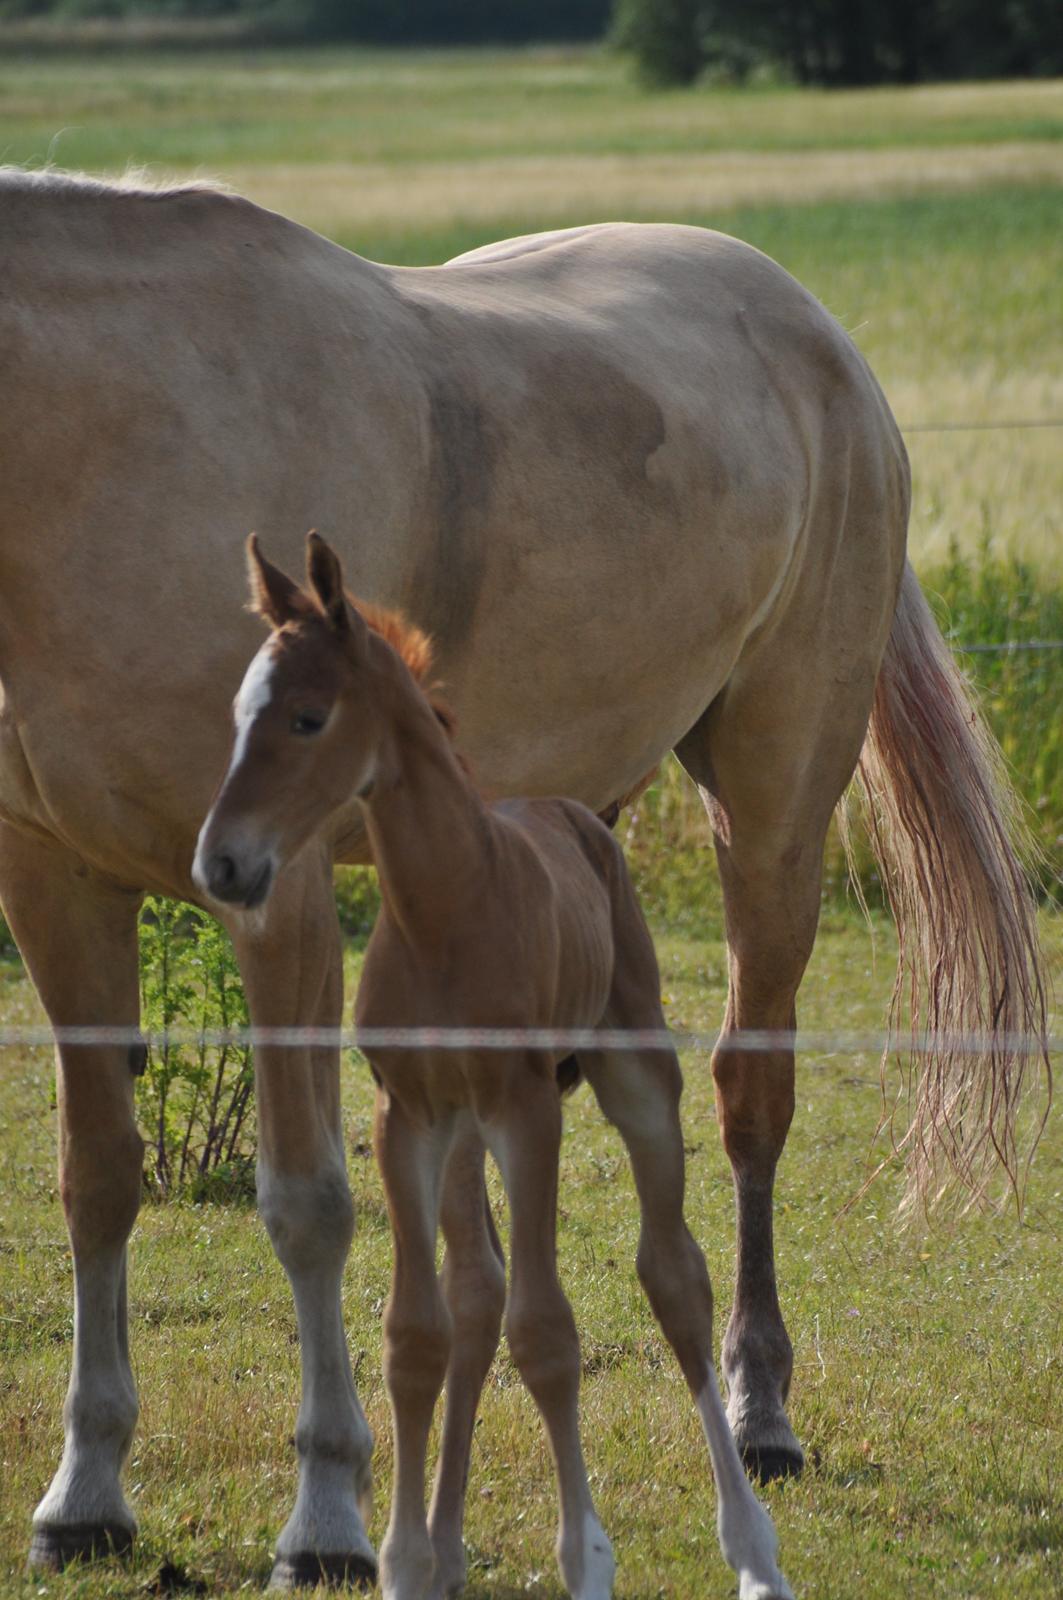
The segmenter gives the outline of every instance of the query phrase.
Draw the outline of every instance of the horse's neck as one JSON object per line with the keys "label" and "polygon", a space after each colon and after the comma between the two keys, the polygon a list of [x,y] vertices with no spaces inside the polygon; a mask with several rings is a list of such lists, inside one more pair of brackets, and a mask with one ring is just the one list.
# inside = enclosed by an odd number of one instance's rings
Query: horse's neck
{"label": "horse's neck", "polygon": [[381,753],[378,779],[364,803],[369,840],[386,911],[411,943],[430,947],[446,939],[456,917],[476,898],[489,865],[490,829],[487,807],[457,762],[448,736],[421,693],[408,684],[400,685],[396,707]]}

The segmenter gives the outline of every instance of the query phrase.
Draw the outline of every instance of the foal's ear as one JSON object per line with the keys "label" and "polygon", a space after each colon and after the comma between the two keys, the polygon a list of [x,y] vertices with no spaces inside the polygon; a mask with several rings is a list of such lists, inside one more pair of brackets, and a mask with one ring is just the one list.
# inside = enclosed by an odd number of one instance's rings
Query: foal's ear
{"label": "foal's ear", "polygon": [[338,557],[325,540],[314,530],[307,534],[306,562],[308,583],[327,618],[338,631],[350,631],[351,618],[344,590],[342,568]]}
{"label": "foal's ear", "polygon": [[298,586],[284,573],[272,564],[262,555],[256,534],[251,533],[246,544],[248,578],[251,592],[251,609],[276,629],[305,611],[306,605]]}

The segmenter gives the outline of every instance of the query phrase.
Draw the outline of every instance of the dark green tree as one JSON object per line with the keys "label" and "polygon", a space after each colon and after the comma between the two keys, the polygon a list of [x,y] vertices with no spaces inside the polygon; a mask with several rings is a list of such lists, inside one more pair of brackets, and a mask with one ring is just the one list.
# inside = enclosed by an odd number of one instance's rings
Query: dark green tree
{"label": "dark green tree", "polygon": [[613,38],[618,47],[633,57],[640,75],[646,82],[658,86],[690,84],[699,76],[707,61],[702,32],[704,6],[700,0],[618,0],[614,15]]}

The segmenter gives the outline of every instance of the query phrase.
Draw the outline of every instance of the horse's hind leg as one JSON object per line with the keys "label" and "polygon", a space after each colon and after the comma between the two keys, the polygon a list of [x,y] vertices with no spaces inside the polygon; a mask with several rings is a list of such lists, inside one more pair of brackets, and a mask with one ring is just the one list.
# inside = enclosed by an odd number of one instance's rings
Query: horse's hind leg
{"label": "horse's hind leg", "polygon": [[[64,1043],[58,1046],[59,1183],[72,1246],[75,1283],[74,1345],[71,1378],[64,1409],[65,1444],[60,1466],[34,1517],[31,1566],[56,1569],[70,1560],[127,1548],[137,1528],[120,1486],[120,1471],[130,1445],[138,1408],[127,1343],[126,1246],[140,1200],[143,1146],[133,1115],[133,1078],[142,1061],[138,1045],[75,1046]],[[8,920],[53,1027],[138,1027],[139,1009],[136,926],[140,895],[93,879],[74,856],[0,825],[0,894]]]}
{"label": "horse's hind leg", "polygon": [[[339,1049],[333,1045],[262,1044],[255,1051],[258,1146],[257,1186],[260,1209],[274,1249],[291,1283],[298,1321],[302,1372],[302,1397],[295,1434],[300,1474],[295,1507],[278,1541],[272,1585],[286,1588],[320,1581],[365,1583],[375,1578],[376,1562],[364,1528],[371,1495],[371,1435],[355,1391],[342,1320],[341,1283],[354,1225],[342,1138],[339,1097]],[[264,915],[227,918],[244,980],[252,1024],[261,1028],[337,1028],[342,1012],[341,946],[328,861],[309,851],[281,877]]]}
{"label": "horse's hind leg", "polygon": [[484,1179],[484,1147],[474,1123],[465,1122],[456,1136],[444,1178],[441,1217],[447,1248],[442,1275],[443,1292],[451,1318],[452,1336],[446,1379],[446,1400],[441,1446],[428,1524],[436,1557],[433,1596],[453,1595],[464,1585],[466,1566],[463,1541],[463,1517],[472,1438],[481,1391],[499,1341],[505,1297],[505,1269],[501,1248],[491,1215]]}
{"label": "horse's hind leg", "polygon": [[794,1051],[790,1044],[753,1053],[728,1047],[727,1035],[738,1030],[792,1030],[796,1023],[795,998],[813,945],[819,912],[823,848],[830,816],[854,769],[866,728],[877,662],[874,628],[867,628],[862,657],[853,651],[843,675],[826,651],[799,674],[781,646],[760,670],[752,666],[721,695],[676,752],[700,788],[713,826],[724,897],[729,958],[729,992],[723,1032],[712,1061],[722,1142],[732,1165],[737,1205],[737,1266],[735,1300],[721,1352],[729,1392],[728,1413],[743,1460],[763,1479],[801,1471],[804,1456],[784,1411],[792,1372],[792,1347],[782,1319],[776,1285],[773,1240],[774,1176],[794,1111]]}

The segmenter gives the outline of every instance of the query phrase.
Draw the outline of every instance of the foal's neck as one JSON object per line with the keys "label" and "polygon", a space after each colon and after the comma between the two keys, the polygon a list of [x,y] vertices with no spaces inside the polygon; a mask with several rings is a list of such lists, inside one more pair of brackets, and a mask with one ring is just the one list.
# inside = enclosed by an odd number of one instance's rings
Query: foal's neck
{"label": "foal's neck", "polygon": [[431,946],[446,940],[468,903],[478,897],[490,864],[490,832],[486,805],[459,763],[446,730],[405,667],[393,660],[385,665],[388,679],[384,710],[385,729],[379,749],[376,781],[362,800],[371,850],[386,911],[410,943]]}

